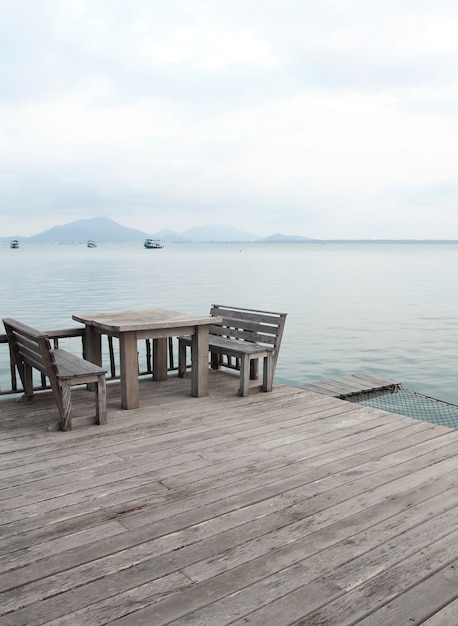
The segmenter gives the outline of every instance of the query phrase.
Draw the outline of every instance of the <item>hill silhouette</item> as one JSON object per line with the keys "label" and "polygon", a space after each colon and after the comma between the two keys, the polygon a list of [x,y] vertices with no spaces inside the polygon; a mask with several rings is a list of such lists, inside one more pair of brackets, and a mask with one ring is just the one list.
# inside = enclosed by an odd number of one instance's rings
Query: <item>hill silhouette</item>
{"label": "hill silhouette", "polygon": [[109,218],[103,217],[82,219],[63,225],[55,226],[40,233],[29,237],[1,237],[0,241],[7,242],[14,238],[21,242],[42,243],[84,243],[91,239],[101,243],[119,243],[142,242],[147,238],[159,239],[163,241],[179,243],[202,242],[252,242],[275,243],[301,243],[317,241],[312,239],[295,235],[289,235],[277,234],[264,238],[228,225],[211,224],[191,228],[181,233],[166,229],[153,233],[149,233],[121,225]]}

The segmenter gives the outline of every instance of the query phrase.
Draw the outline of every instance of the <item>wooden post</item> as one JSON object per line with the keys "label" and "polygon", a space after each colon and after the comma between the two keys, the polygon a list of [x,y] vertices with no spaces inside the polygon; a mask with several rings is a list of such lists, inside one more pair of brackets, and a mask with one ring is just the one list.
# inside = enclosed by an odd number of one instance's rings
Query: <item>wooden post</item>
{"label": "wooden post", "polygon": [[138,369],[137,342],[136,332],[122,332],[119,337],[120,357],[121,393],[121,404],[123,408],[128,409],[139,408],[139,392]]}
{"label": "wooden post", "polygon": [[153,380],[158,381],[162,381],[167,380],[167,363],[168,341],[166,337],[164,338],[153,339]]}
{"label": "wooden post", "polygon": [[208,366],[208,344],[209,330],[208,325],[195,326],[192,337],[191,352],[192,365],[191,378],[191,395],[197,397],[208,396],[208,381],[209,377]]}

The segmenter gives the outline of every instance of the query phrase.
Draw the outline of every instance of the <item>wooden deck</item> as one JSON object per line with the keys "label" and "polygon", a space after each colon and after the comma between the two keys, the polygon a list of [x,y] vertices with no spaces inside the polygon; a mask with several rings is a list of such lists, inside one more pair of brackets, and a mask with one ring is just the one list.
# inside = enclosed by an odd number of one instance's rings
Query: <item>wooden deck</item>
{"label": "wooden deck", "polygon": [[[165,382],[140,381],[141,408],[130,412],[119,409],[119,384],[108,384],[108,426],[88,426],[66,433],[46,430],[58,417],[52,396],[42,393],[33,404],[16,404],[12,398],[0,398],[0,490],[2,511],[0,521],[0,620],[1,626],[119,624],[125,626],[175,624],[221,626],[225,624],[276,626],[290,624],[342,626],[346,624],[456,626],[458,619],[458,432],[296,388],[274,385],[273,393],[251,392],[249,398],[236,397],[237,376],[211,371],[210,398],[191,398],[188,379],[171,378]],[[76,390],[74,405],[93,410],[91,392]]]}
{"label": "wooden deck", "polygon": [[363,372],[343,377],[316,381],[302,385],[301,388],[321,394],[337,398],[344,398],[365,393],[378,392],[389,390],[398,389],[402,386],[401,382],[367,372]]}

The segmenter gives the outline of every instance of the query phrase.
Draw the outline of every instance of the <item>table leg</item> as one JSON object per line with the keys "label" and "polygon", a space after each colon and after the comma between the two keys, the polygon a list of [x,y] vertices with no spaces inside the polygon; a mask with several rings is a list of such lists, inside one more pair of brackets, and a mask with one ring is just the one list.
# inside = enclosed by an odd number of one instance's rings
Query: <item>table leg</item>
{"label": "table leg", "polygon": [[102,362],[101,336],[93,327],[88,325],[85,329],[85,358],[95,364],[101,366]]}
{"label": "table leg", "polygon": [[159,338],[153,340],[153,380],[158,381],[163,381],[167,380],[167,362],[168,342],[168,338]]}
{"label": "table leg", "polygon": [[[85,351],[84,358],[97,365],[102,366],[102,342],[100,333],[96,332],[93,326],[87,325],[85,328]],[[87,389],[94,392],[96,388],[96,383],[87,383]]]}
{"label": "table leg", "polygon": [[138,369],[137,338],[135,332],[122,332],[119,337],[120,359],[121,393],[121,406],[125,409],[133,409],[139,407],[139,390]]}
{"label": "table leg", "polygon": [[208,354],[209,350],[209,327],[206,325],[196,326],[192,336],[191,353],[192,362],[191,377],[191,395],[197,397],[208,396],[209,364]]}

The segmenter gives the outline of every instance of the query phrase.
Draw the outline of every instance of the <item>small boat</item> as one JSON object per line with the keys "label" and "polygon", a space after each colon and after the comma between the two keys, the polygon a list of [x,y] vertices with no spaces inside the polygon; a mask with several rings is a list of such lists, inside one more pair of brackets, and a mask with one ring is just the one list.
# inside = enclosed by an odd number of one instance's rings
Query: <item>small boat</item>
{"label": "small boat", "polygon": [[15,239],[13,239],[10,243],[10,248],[14,249],[18,249],[19,247],[19,241]]}
{"label": "small boat", "polygon": [[87,243],[87,247],[90,248],[95,248],[97,247],[97,243],[96,242],[92,240],[88,240]]}
{"label": "small boat", "polygon": [[158,249],[163,248],[163,245],[159,242],[161,241],[150,239],[146,239],[144,243],[144,247],[147,249]]}

